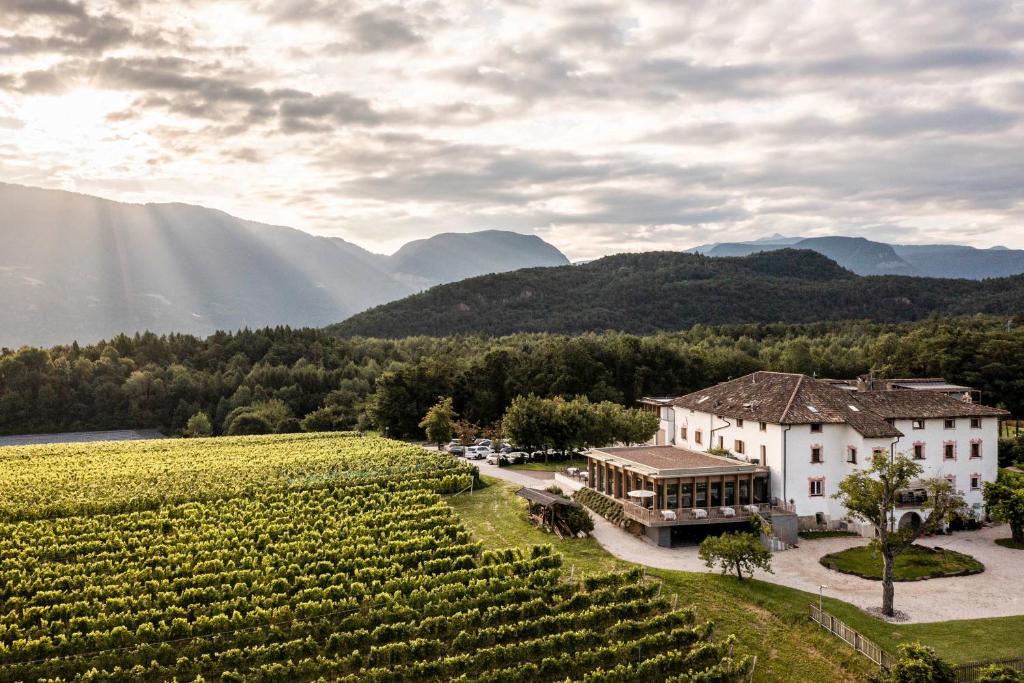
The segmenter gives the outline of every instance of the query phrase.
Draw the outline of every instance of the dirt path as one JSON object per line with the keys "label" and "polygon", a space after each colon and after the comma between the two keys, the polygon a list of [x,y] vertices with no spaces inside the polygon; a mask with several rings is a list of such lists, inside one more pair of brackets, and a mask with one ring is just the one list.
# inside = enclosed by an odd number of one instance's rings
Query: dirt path
{"label": "dirt path", "polygon": [[[971,555],[985,565],[985,571],[978,575],[896,583],[896,607],[910,616],[910,622],[919,623],[964,619],[1024,615],[1024,595],[1017,589],[1024,574],[1024,552],[1004,548],[995,544],[994,539],[1009,536],[1007,527],[1002,526],[921,540],[922,545],[946,548]],[[881,583],[829,570],[817,561],[823,555],[866,543],[868,539],[849,537],[803,541],[799,547],[775,554],[773,558],[773,574],[757,571],[755,578],[814,593],[824,584],[824,594],[864,608],[877,607],[881,600]],[[649,567],[705,573],[708,568],[697,558],[697,547],[660,548],[647,540],[634,536],[593,514],[595,525],[593,536],[603,548],[620,559]],[[530,472],[530,475],[550,475],[545,479],[481,463],[480,473],[524,485],[542,489],[552,481],[554,474]]]}

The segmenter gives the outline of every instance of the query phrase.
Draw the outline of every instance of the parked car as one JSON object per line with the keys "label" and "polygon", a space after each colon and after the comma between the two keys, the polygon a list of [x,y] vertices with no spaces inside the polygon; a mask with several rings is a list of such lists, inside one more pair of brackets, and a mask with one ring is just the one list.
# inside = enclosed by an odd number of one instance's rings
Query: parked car
{"label": "parked car", "polygon": [[465,449],[465,457],[469,460],[480,460],[485,458],[491,452],[488,447],[470,446]]}
{"label": "parked car", "polygon": [[492,452],[487,455],[485,459],[488,464],[501,466],[503,464],[507,464],[507,462],[505,454],[496,452]]}
{"label": "parked car", "polygon": [[466,448],[461,445],[453,445],[448,448],[449,453],[454,456],[461,456],[465,455]]}
{"label": "parked car", "polygon": [[505,443],[501,445],[499,450],[504,453],[510,453],[514,451],[515,450],[510,444],[506,443]]}
{"label": "parked car", "polygon": [[474,446],[484,446],[491,447],[493,442],[489,439],[485,439],[481,438],[474,441]]}
{"label": "parked car", "polygon": [[508,453],[504,454],[506,459],[512,464],[521,464],[526,462],[528,458],[528,454],[522,451],[513,451]]}
{"label": "parked car", "polygon": [[453,438],[448,444],[447,447],[449,450],[454,447],[459,447],[463,446],[461,440]]}

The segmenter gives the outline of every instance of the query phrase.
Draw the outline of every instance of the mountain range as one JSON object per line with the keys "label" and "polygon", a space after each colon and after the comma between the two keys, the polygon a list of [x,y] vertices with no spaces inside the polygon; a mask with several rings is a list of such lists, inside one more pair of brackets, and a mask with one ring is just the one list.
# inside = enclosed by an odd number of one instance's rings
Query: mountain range
{"label": "mountain range", "polygon": [[375,254],[342,239],[316,236],[294,229],[242,220],[220,211],[183,204],[128,204],[67,192],[0,183],[0,346],[39,345],[92,341],[134,331],[175,332],[205,335],[221,330],[272,325],[321,326],[341,320],[367,308],[410,295],[427,287],[478,275],[534,266],[565,265],[569,261],[554,247],[535,236],[499,231],[441,235],[407,244],[391,256]]}
{"label": "mountain range", "polygon": [[915,320],[935,314],[955,315],[981,313],[1016,315],[1024,313],[1024,275],[979,281],[898,276],[859,276],[814,250],[785,248],[736,257],[717,257],[677,252],[653,252],[610,256],[579,265],[517,271],[497,276],[483,276],[438,286],[416,295],[365,311],[327,330],[339,336],[405,337],[415,335],[440,336],[458,334],[501,335],[519,332],[575,333],[614,330],[641,334],[687,328],[695,324],[804,323],[826,320],[859,319],[891,322]]}
{"label": "mountain range", "polygon": [[839,236],[803,238],[776,236],[748,242],[727,242],[702,245],[687,251],[716,257],[725,256],[743,256],[759,252],[788,248],[807,249],[823,254],[858,275],[902,275],[943,278],[963,278],[976,280],[1008,276],[1024,273],[1024,251],[997,247],[982,249],[960,245],[900,245],[868,240],[864,238]]}

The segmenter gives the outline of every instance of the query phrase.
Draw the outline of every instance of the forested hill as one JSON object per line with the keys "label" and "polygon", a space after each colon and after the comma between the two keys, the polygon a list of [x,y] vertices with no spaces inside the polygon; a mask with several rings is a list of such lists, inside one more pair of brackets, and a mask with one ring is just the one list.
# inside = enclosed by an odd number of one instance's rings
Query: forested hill
{"label": "forested hill", "polygon": [[786,249],[740,257],[711,258],[697,254],[662,252],[614,255],[581,265],[526,270],[474,278],[443,286],[362,312],[327,330],[341,336],[404,337],[414,335],[438,336],[467,333],[501,335],[522,332],[574,333],[607,330],[641,333],[684,329],[698,323],[723,324],[770,322],[800,323],[824,320],[861,319],[890,322],[913,321],[933,314],[1024,313],[1024,276],[978,281],[890,276],[859,277],[814,251]]}

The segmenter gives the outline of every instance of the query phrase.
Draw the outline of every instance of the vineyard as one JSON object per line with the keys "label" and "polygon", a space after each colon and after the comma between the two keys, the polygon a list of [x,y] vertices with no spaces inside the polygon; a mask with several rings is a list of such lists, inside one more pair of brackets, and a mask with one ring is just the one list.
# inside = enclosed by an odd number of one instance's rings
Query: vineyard
{"label": "vineyard", "polygon": [[398,443],[372,437],[308,435],[8,450],[0,460],[4,522],[0,522],[0,681],[503,681],[734,681],[749,671],[749,658],[733,652],[733,638],[712,639],[712,625],[698,622],[690,610],[676,610],[640,572],[570,577],[549,547],[483,552],[439,494],[461,490],[473,477],[468,465]]}

